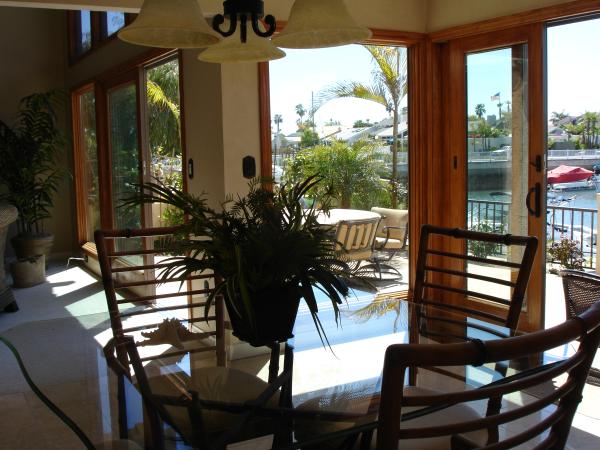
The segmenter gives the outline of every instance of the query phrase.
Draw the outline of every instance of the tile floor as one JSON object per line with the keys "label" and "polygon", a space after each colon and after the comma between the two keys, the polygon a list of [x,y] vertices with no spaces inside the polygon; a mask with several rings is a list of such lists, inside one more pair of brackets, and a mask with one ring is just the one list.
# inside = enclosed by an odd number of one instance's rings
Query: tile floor
{"label": "tile floor", "polygon": [[[0,313],[0,334],[14,339],[18,344],[30,373],[50,399],[57,403],[95,442],[113,438],[116,430],[115,380],[105,365],[100,349],[110,336],[103,291],[97,280],[79,267],[73,267],[67,270],[62,267],[52,266],[46,283],[35,287],[14,291],[20,308],[19,312],[12,314]],[[78,449],[83,447],[77,439],[34,395],[23,380],[13,357],[6,348],[0,346],[0,449]],[[584,393],[584,400],[574,420],[568,444],[568,449],[596,449],[600,447],[600,408],[596,407],[600,394],[600,388],[588,385]],[[547,309],[549,326],[563,319],[560,279],[550,278],[548,292],[553,293]],[[330,353],[314,348],[298,353],[297,360],[326,361],[332,358]],[[295,382],[295,389],[315,390],[315,380],[324,386],[332,382],[313,375]],[[344,381],[349,382],[368,375],[369,367],[362,365],[366,373],[346,372]],[[237,362],[241,366],[256,369],[254,360],[248,359]],[[68,324],[70,330],[57,329],[57,324]],[[340,358],[344,348],[341,344],[337,350]],[[256,358],[262,365],[266,358]]]}

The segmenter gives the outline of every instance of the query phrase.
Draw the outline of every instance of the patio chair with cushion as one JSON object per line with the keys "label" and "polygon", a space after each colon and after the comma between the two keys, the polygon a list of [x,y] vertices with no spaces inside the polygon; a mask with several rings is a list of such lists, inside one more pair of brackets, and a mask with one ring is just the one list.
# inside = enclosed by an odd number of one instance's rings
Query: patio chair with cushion
{"label": "patio chair with cushion", "polygon": [[340,259],[341,259],[353,264],[356,269],[363,261],[367,261],[372,257],[377,228],[380,220],[379,216],[374,218],[351,220],[343,220],[338,222],[335,232],[334,239],[336,243],[336,250]]}
{"label": "patio chair with cushion", "polygon": [[378,228],[374,245],[374,252],[372,261],[381,279],[384,273],[390,273],[401,279],[401,275],[397,268],[388,263],[399,253],[405,251],[407,243],[409,218],[408,210],[374,207],[370,211],[380,214],[382,218]]}
{"label": "patio chair with cushion", "polygon": [[[448,344],[396,344],[388,347],[385,357],[376,442],[376,450],[388,450],[401,448],[420,449],[434,449],[516,448],[523,444],[537,448],[552,449],[563,449],[569,434],[570,426],[579,403],[586,378],[600,340],[600,303],[589,310],[553,328],[515,337],[494,340]],[[577,340],[581,343],[578,350],[566,359],[520,372],[477,389],[433,391],[404,385],[407,369],[451,366],[477,365],[507,361],[539,360],[541,353]],[[500,397],[511,396],[518,401],[505,408],[483,415],[476,409],[477,402],[485,402]],[[403,422],[400,418],[421,407],[430,407],[432,412]],[[489,428],[505,426],[504,432],[497,443],[489,447],[485,445],[498,441],[497,436],[489,437]],[[560,375],[567,375],[566,381],[555,388],[549,389]],[[542,391],[530,399],[523,392]]]}

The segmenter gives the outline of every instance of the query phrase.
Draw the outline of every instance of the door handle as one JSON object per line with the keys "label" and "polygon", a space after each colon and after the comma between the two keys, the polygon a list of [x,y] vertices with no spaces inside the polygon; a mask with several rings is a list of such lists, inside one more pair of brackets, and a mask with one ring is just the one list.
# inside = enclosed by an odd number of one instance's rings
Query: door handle
{"label": "door handle", "polygon": [[[527,195],[526,200],[526,206],[530,214],[540,218],[541,214],[541,184],[538,182],[530,189]],[[534,205],[532,209],[531,202],[531,198],[532,194],[534,197]]]}

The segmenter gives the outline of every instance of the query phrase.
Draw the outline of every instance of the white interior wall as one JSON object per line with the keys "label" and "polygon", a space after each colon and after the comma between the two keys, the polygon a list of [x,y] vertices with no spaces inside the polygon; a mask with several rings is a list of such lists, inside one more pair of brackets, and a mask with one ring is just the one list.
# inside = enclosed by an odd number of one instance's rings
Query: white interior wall
{"label": "white interior wall", "polygon": [[531,10],[563,3],[572,3],[574,0],[504,0],[500,1],[496,0],[428,0],[429,4],[425,32],[433,32],[443,30],[454,26],[463,25]]}
{"label": "white interior wall", "polygon": [[[0,119],[11,125],[16,117],[20,99],[35,92],[43,92],[53,89],[61,89],[65,88],[66,49],[65,16],[62,12],[37,9],[0,8],[0,96]],[[67,140],[65,151],[58,156],[58,164],[66,170],[65,177],[55,196],[55,205],[50,219],[45,222],[46,230],[55,233],[54,253],[62,253],[71,251],[75,243],[75,218],[72,213],[74,204],[71,186],[72,158],[68,129],[68,96],[65,96],[64,110],[59,111],[59,125],[64,129]],[[12,226],[10,232],[15,233],[16,227]],[[8,249],[9,255],[11,251],[10,245]]]}

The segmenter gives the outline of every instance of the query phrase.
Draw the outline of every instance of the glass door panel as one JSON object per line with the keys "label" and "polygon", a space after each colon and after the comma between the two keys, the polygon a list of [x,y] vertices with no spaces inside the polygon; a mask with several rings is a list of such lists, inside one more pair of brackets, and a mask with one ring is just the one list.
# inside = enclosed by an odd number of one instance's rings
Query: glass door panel
{"label": "glass door panel", "polygon": [[[179,189],[183,189],[183,154],[181,142],[180,96],[179,75],[179,59],[172,59],[149,68],[145,69],[146,97],[146,110],[147,150],[148,170],[144,175],[148,181],[157,182]],[[183,223],[183,214],[179,211],[160,203],[153,203],[148,218],[153,226],[175,226]]]}
{"label": "glass door panel", "polygon": [[[529,179],[528,166],[529,156],[527,114],[527,81],[528,77],[527,44],[520,44],[509,47],[466,54],[467,108],[467,150],[468,154],[467,183],[467,227],[475,231],[520,235],[529,235],[527,202],[535,202],[534,194],[529,195]],[[520,249],[514,249],[499,245],[485,245],[469,243],[467,251],[474,256],[489,257],[518,262],[523,258]],[[470,262],[467,269],[471,272],[515,282],[511,269],[495,269],[493,274],[487,266]],[[485,292],[489,288],[484,281],[469,279],[468,290]]]}
{"label": "glass door panel", "polygon": [[[134,82],[111,89],[108,93],[109,138],[111,165],[113,227],[117,229],[130,228],[138,228],[142,226],[141,214],[142,210],[140,206],[129,207],[125,208],[120,206],[123,200],[136,192],[136,184],[140,182],[140,163],[138,133],[137,89]],[[116,247],[123,250],[117,241]]]}
{"label": "glass door panel", "polygon": [[112,168],[112,192],[114,228],[139,228],[141,224],[141,210],[139,206],[131,208],[120,208],[119,206],[123,199],[136,192],[135,184],[140,182],[139,173],[140,161],[138,147],[137,114],[137,99],[136,86],[132,83],[110,91],[108,97],[109,109],[110,141]]}

